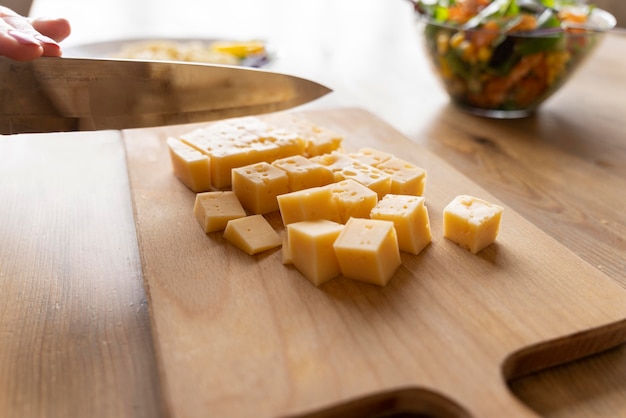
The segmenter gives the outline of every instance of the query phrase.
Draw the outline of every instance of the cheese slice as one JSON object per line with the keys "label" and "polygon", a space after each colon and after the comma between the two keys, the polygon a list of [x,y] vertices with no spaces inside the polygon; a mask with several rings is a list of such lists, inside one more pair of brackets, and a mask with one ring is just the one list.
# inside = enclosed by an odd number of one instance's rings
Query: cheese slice
{"label": "cheese slice", "polygon": [[381,199],[372,210],[370,216],[373,219],[377,219],[393,221],[396,231],[400,250],[414,254],[419,254],[432,240],[429,218],[424,197],[405,195],[399,195],[389,194]]}
{"label": "cheese slice", "polygon": [[503,210],[501,206],[493,204],[482,199],[466,195],[459,195],[452,200],[443,210],[443,233],[444,237],[467,249],[474,255],[491,244],[495,241],[499,232],[501,218]]}
{"label": "cheese slice", "polygon": [[252,255],[271,249],[282,246],[282,239],[265,218],[261,215],[252,215],[231,220],[227,224],[223,234],[224,238],[246,253]]}
{"label": "cheese slice", "polygon": [[207,233],[224,230],[228,221],[246,216],[246,213],[233,191],[212,191],[212,192],[197,193],[193,209],[194,216],[202,228]]}
{"label": "cheese slice", "polygon": [[190,146],[175,138],[168,138],[167,143],[174,175],[184,184],[196,193],[203,192],[211,190],[211,179],[210,162],[209,157]]}
{"label": "cheese slice", "polygon": [[264,214],[278,210],[278,205],[277,196],[289,192],[289,179],[286,172],[265,162],[261,162],[233,169],[232,172],[232,189],[245,209],[252,214]]}
{"label": "cheese slice", "polygon": [[397,237],[393,222],[385,220],[351,218],[333,244],[336,256],[342,273],[345,277],[374,284],[383,286],[387,284],[401,264],[400,254]]}
{"label": "cheese slice", "polygon": [[341,271],[333,247],[334,242],[343,229],[343,225],[327,220],[316,220],[292,223],[287,226],[287,237],[288,253],[291,261],[298,271],[316,286],[340,275]]}

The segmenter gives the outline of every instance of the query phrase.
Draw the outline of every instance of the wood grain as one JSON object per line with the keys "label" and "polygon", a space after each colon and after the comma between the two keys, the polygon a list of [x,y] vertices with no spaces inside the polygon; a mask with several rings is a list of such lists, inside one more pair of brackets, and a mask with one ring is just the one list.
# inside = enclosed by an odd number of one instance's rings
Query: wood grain
{"label": "wood grain", "polygon": [[[195,417],[208,410],[219,416],[256,416],[299,415],[318,411],[319,415],[336,416],[333,407],[348,415],[379,398],[386,400],[410,399],[415,409],[428,406],[454,409],[453,404],[473,416],[535,416],[509,393],[504,380],[609,348],[626,340],[626,291],[507,207],[499,242],[476,257],[441,238],[441,210],[457,194],[470,193],[498,202],[496,198],[441,160],[368,113],[353,108],[306,113],[307,117],[345,134],[347,149],[370,146],[394,153],[425,167],[428,171],[427,200],[435,240],[420,257],[403,255],[403,266],[384,289],[339,278],[315,289],[295,271],[282,265],[277,251],[251,258],[226,243],[219,234],[205,235],[190,214],[195,196],[172,176],[164,138],[190,127],[124,131],[144,278],[148,291],[156,348],[168,406],[174,416]],[[436,394],[443,395],[444,402],[432,401]],[[271,221],[278,226],[277,215]]]}
{"label": "wood grain", "polygon": [[143,288],[122,145],[119,132],[90,133],[0,137],[0,237],[0,291],[3,301],[0,305],[0,414],[4,417],[121,417],[157,417],[161,415],[159,387]]}

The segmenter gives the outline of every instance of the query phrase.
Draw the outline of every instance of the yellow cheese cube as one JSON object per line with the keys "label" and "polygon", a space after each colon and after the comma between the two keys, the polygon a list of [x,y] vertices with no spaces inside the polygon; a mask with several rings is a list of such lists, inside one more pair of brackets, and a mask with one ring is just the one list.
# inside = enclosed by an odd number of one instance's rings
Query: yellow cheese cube
{"label": "yellow cheese cube", "polygon": [[338,262],[342,273],[345,277],[382,286],[386,285],[400,265],[401,261],[397,237],[393,222],[384,220],[351,218],[339,235],[333,245]]}
{"label": "yellow cheese cube", "polygon": [[224,231],[224,238],[249,255],[253,255],[257,253],[281,246],[282,240],[280,236],[262,215],[253,215],[236,219],[228,222]]}
{"label": "yellow cheese cube", "polygon": [[232,169],[232,188],[244,208],[248,211],[254,214],[262,214],[272,212],[278,210],[278,205],[277,196],[288,192],[289,179],[285,172],[265,162],[254,164]]}
{"label": "yellow cheese cube", "polygon": [[499,206],[478,198],[466,195],[460,195],[455,198],[444,208],[443,215],[443,233],[444,237],[454,242],[467,249],[472,253],[477,253],[495,241],[499,231],[502,212],[503,208]]}
{"label": "yellow cheese cube", "polygon": [[246,213],[233,191],[215,191],[211,192],[197,193],[194,205],[193,212],[196,219],[206,233],[224,230],[228,221],[237,218],[245,217]]}
{"label": "yellow cheese cube", "polygon": [[284,129],[271,129],[263,135],[264,140],[272,143],[276,145],[279,151],[274,159],[283,158],[296,155],[304,155],[306,148],[306,141],[295,133]]}
{"label": "yellow cheese cube", "polygon": [[184,184],[196,193],[208,191],[211,189],[210,167],[210,162],[209,157],[203,154],[192,147],[175,138],[168,138],[167,142],[174,175]]}
{"label": "yellow cheese cube", "polygon": [[335,179],[339,181],[348,179],[352,179],[366,186],[377,193],[379,199],[391,191],[391,176],[374,167],[355,161],[354,162],[335,171]]}
{"label": "yellow cheese cube", "polygon": [[341,223],[346,223],[350,217],[361,218],[369,218],[371,210],[374,208],[378,201],[378,197],[377,193],[365,186],[351,179],[342,181],[325,186],[333,192],[333,197],[337,204]]}
{"label": "yellow cheese cube", "polygon": [[305,145],[304,155],[310,157],[325,154],[340,149],[343,140],[343,136],[326,128],[321,127],[310,121],[304,118],[295,116],[287,117],[283,114],[280,114],[275,117],[268,117],[269,122],[280,126],[286,130],[295,133],[304,141]]}
{"label": "yellow cheese cube", "polygon": [[391,176],[391,182],[390,193],[395,194],[404,195],[423,196],[425,187],[426,175],[426,171],[422,168],[408,162],[402,159],[394,157],[377,165],[377,168]]}
{"label": "yellow cheese cube", "polygon": [[358,152],[349,154],[349,156],[359,161],[364,164],[376,167],[380,164],[394,157],[393,154],[388,153],[375,149],[366,147],[358,150]]}
{"label": "yellow cheese cube", "polygon": [[424,204],[425,198],[416,196],[387,194],[382,200],[380,200],[371,212],[370,217],[374,219],[388,220],[393,222],[396,230],[400,250],[414,254],[420,253],[432,240],[429,218],[426,206]]}
{"label": "yellow cheese cube", "polygon": [[330,169],[333,173],[337,171],[358,161],[351,157],[346,154],[336,151],[324,154],[308,158],[314,162],[323,165]]}
{"label": "yellow cheese cube", "polygon": [[314,187],[284,194],[277,197],[279,208],[284,226],[296,222],[310,220],[324,219],[339,223],[340,219],[339,211],[331,190],[325,187]]}
{"label": "yellow cheese cube", "polygon": [[332,171],[326,167],[312,161],[301,155],[296,155],[290,157],[282,158],[272,162],[273,166],[285,171],[289,180],[289,191],[294,191],[326,185],[332,183],[334,179]]}
{"label": "yellow cheese cube", "polygon": [[327,220],[315,220],[292,223],[287,226],[287,241],[292,262],[298,271],[316,286],[340,275],[341,271],[333,247],[333,243],[343,229],[343,225]]}

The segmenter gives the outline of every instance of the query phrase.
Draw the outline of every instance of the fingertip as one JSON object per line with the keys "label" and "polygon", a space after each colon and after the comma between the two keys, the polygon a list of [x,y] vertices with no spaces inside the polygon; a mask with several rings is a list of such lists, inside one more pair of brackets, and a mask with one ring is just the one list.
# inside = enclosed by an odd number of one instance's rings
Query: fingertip
{"label": "fingertip", "polygon": [[71,26],[69,21],[64,18],[36,18],[31,21],[32,27],[43,35],[51,38],[57,42],[59,42],[67,38],[71,33]]}

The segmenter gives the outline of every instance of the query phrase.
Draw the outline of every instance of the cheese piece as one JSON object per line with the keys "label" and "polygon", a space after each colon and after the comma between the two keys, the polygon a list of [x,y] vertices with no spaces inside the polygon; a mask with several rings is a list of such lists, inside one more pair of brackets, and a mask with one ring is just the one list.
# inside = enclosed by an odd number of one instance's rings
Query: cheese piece
{"label": "cheese piece", "polygon": [[175,138],[168,138],[167,143],[174,175],[184,184],[196,193],[211,190],[210,163],[209,157],[203,154],[192,147]]}
{"label": "cheese piece", "polygon": [[266,117],[270,123],[283,127],[285,130],[296,133],[305,143],[304,156],[311,157],[321,155],[340,149],[343,141],[343,136],[329,129],[320,126],[305,118],[294,116],[287,117],[283,114],[276,114],[278,115]]}
{"label": "cheese piece", "polygon": [[224,238],[249,255],[253,255],[282,245],[282,240],[280,236],[262,215],[252,215],[250,216],[234,219],[228,222],[223,234]]}
{"label": "cheese piece", "polygon": [[283,194],[288,193],[289,180],[286,172],[264,162],[254,164],[232,169],[232,189],[245,209],[249,212],[255,214],[264,214],[278,210],[278,205],[277,196]]}
{"label": "cheese piece", "polygon": [[246,213],[233,191],[212,191],[212,192],[197,193],[193,209],[194,215],[200,225],[206,233],[224,230],[228,221],[246,216]]}
{"label": "cheese piece", "polygon": [[364,164],[348,155],[337,151],[311,158],[311,160],[327,167],[333,171],[335,182],[337,182],[348,179],[352,179],[364,185],[377,193],[380,198],[390,192],[391,184],[391,176],[385,173],[372,166]]}
{"label": "cheese piece", "polygon": [[376,192],[352,179],[345,180],[325,186],[330,189],[333,194],[333,198],[337,205],[341,223],[346,223],[351,217],[360,218],[369,218],[371,210],[375,207],[378,201],[378,196]]}
{"label": "cheese piece", "polygon": [[282,219],[284,225],[302,221],[311,220],[324,219],[339,223],[340,219],[339,211],[331,190],[325,187],[314,187],[284,194],[277,197],[279,209]]}
{"label": "cheese piece", "polygon": [[334,179],[332,171],[326,167],[312,161],[301,155],[296,155],[290,157],[282,158],[272,162],[273,166],[282,170],[286,173],[289,180],[289,192],[315,187],[323,186],[332,183]]}
{"label": "cheese piece", "polygon": [[444,237],[467,249],[474,255],[495,241],[499,231],[502,212],[502,207],[472,196],[464,195],[456,196],[444,209],[443,214],[443,233]]}
{"label": "cheese piece", "polygon": [[401,264],[400,254],[397,237],[393,222],[385,220],[350,218],[333,245],[338,262],[342,273],[345,277],[383,286],[387,284]]}
{"label": "cheese piece", "polygon": [[426,175],[426,171],[422,168],[417,166],[397,157],[393,157],[375,166],[383,172],[391,175],[391,182],[390,193],[394,194],[403,195],[423,196],[425,187]]}
{"label": "cheese piece", "polygon": [[376,167],[380,164],[394,157],[393,154],[388,153],[372,148],[367,147],[359,149],[356,153],[347,154],[351,157],[359,161],[364,164]]}
{"label": "cheese piece", "polygon": [[300,273],[316,286],[320,285],[342,274],[333,248],[333,244],[343,228],[343,225],[327,220],[315,220],[292,223],[287,226],[287,243],[292,263]]}
{"label": "cheese piece", "polygon": [[396,230],[400,250],[414,254],[419,254],[432,240],[428,211],[424,203],[425,201],[424,197],[404,195],[400,195],[388,194],[380,200],[371,212],[370,217],[374,219],[388,220],[393,222]]}
{"label": "cheese piece", "polygon": [[391,176],[374,167],[362,163],[358,161],[354,161],[354,162],[336,171],[335,172],[335,179],[339,181],[348,179],[352,179],[362,184],[377,193],[379,199],[391,191]]}

